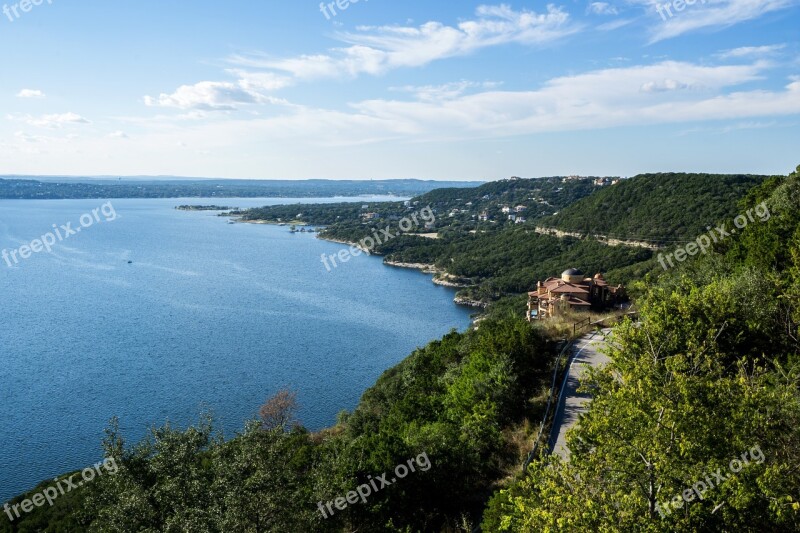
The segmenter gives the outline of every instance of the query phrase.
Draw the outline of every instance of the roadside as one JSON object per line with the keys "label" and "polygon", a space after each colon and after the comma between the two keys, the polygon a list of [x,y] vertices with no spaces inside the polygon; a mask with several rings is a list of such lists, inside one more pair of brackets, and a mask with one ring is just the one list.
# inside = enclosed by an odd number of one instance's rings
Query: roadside
{"label": "roadside", "polygon": [[571,358],[559,399],[551,432],[549,447],[553,452],[568,462],[570,453],[566,445],[566,433],[578,422],[580,415],[588,409],[588,403],[591,399],[588,394],[577,392],[587,367],[599,367],[609,362],[609,358],[605,354],[601,353],[607,342],[606,338],[612,329],[603,329],[586,335],[577,341],[573,349],[575,353]]}

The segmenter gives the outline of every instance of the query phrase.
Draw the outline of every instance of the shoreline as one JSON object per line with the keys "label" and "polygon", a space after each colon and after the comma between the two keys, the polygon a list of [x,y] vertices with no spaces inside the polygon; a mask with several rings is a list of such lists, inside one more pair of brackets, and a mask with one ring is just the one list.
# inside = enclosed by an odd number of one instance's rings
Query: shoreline
{"label": "shoreline", "polygon": [[[438,268],[434,264],[424,263],[411,263],[387,260],[384,257],[383,264],[390,267],[417,270],[425,274],[432,274],[431,280],[434,284],[445,287],[455,289],[460,289],[469,287],[469,285],[458,281],[458,278]],[[474,308],[484,310],[488,307],[488,304],[456,294],[452,302],[456,305]],[[317,234],[318,239],[356,247],[366,251],[357,243],[321,236]],[[380,256],[382,255],[372,252],[369,255]]]}
{"label": "shoreline", "polygon": [[[435,284],[446,288],[459,289],[470,287],[470,284],[447,272],[438,268],[434,264],[424,263],[412,263],[388,260],[384,257],[383,264],[390,267],[417,270],[423,273],[432,275],[431,281]],[[456,294],[452,301],[456,305],[484,310],[488,307],[486,303]],[[233,222],[262,225],[285,226],[289,225],[302,226],[314,225],[304,222],[278,222],[262,220],[243,220],[238,216]],[[356,242],[320,236],[319,231],[315,234],[317,239],[358,248],[372,256],[382,257],[382,254],[376,253],[366,249]]]}

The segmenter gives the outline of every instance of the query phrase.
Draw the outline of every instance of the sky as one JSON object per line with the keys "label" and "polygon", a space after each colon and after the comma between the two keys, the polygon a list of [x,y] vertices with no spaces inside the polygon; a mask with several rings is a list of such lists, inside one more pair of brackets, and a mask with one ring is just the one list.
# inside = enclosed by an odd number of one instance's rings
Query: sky
{"label": "sky", "polygon": [[458,0],[341,0],[320,5],[319,0],[190,2],[37,0],[0,0],[0,175],[144,175],[276,179],[386,179],[495,180],[512,176],[591,175],[631,176],[643,172],[676,171],[787,174],[800,162],[800,0],[569,0],[487,3]]}

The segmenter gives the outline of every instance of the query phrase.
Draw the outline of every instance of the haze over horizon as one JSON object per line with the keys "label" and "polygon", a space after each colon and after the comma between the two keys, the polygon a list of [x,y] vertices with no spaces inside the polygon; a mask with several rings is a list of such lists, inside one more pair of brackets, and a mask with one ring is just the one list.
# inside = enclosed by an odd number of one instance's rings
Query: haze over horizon
{"label": "haze over horizon", "polygon": [[258,5],[237,0],[224,5],[199,1],[189,9],[146,0],[132,5],[45,2],[24,12],[14,3],[0,18],[0,44],[15,53],[5,55],[0,97],[5,109],[0,122],[0,154],[3,174],[67,176],[184,176],[263,179],[421,179],[489,181],[516,175],[527,177],[576,174],[629,176],[644,172],[675,171],[783,174],[797,166],[796,139],[800,137],[800,61],[798,0],[725,0],[687,4],[663,17],[663,3],[650,0],[485,3],[474,1],[443,5],[415,0],[398,4],[377,1],[352,3],[334,15],[315,1]]}

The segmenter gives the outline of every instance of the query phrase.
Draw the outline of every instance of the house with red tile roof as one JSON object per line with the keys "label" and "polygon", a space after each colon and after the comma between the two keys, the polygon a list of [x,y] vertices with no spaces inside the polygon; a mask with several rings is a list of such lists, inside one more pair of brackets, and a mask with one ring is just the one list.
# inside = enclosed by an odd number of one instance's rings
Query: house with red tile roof
{"label": "house with red tile roof", "polygon": [[625,289],[621,284],[613,288],[605,280],[602,274],[598,273],[593,277],[585,277],[579,269],[571,268],[562,273],[560,278],[552,277],[543,282],[538,282],[536,291],[529,292],[527,318],[530,321],[553,317],[566,310],[580,311],[585,310],[594,310],[601,311],[623,302],[627,299]]}

